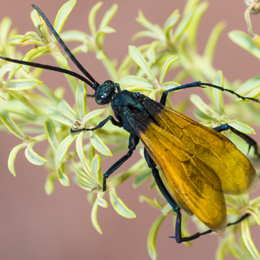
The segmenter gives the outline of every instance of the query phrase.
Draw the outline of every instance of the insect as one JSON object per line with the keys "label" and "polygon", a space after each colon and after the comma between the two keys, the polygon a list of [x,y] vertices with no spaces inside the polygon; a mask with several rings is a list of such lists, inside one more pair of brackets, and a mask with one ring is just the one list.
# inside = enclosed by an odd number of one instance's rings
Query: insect
{"label": "insect", "polygon": [[[237,149],[235,145],[220,132],[230,130],[248,143],[249,147],[253,147],[255,154],[260,156],[257,149],[257,144],[255,140],[227,124],[216,127],[212,129],[204,126],[194,121],[190,118],[165,106],[168,93],[183,89],[206,86],[229,92],[244,100],[248,99],[259,103],[257,99],[242,96],[231,90],[207,83],[197,82],[183,85],[164,91],[159,103],[137,92],[130,92],[126,90],[121,90],[119,84],[108,80],[100,84],[87,72],[67,47],[42,11],[37,7],[32,5],[42,17],[57,40],[73,62],[85,76],[84,77],[74,72],[52,66],[36,63],[16,60],[4,57],[0,58],[9,61],[64,73],[74,76],[85,82],[95,91],[94,95],[96,103],[100,105],[111,104],[115,117],[109,116],[93,128],[71,129],[71,134],[83,131],[94,131],[101,128],[109,121],[115,126],[124,128],[130,135],[129,139],[128,152],[108,169],[103,175],[103,191],[106,191],[106,179],[132,156],[133,152],[141,139],[145,147],[144,152],[145,159],[161,192],[176,214],[175,238],[177,243],[189,241],[214,231],[220,233],[228,226],[237,224],[250,215],[246,214],[235,222],[227,224],[226,204],[224,194],[240,195],[254,191],[258,186],[258,181],[255,169],[245,155]],[[202,233],[197,233],[189,237],[181,237],[181,208],[190,214],[194,214],[210,229]],[[160,177],[157,165],[162,170],[164,181]]]}

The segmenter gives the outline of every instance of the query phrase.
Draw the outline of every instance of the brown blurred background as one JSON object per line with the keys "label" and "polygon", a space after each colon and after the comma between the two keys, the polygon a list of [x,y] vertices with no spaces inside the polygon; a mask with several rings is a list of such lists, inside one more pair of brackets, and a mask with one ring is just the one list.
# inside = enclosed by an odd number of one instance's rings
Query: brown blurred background
{"label": "brown blurred background", "polygon": [[[146,247],[148,232],[153,222],[158,216],[158,211],[145,204],[140,204],[137,196],[141,194],[156,195],[153,191],[148,191],[148,185],[143,185],[136,189],[132,189],[132,178],[116,190],[118,194],[130,209],[138,215],[136,219],[128,220],[118,215],[109,204],[109,209],[100,209],[98,216],[99,223],[103,231],[103,235],[98,234],[92,226],[90,218],[91,208],[86,199],[86,192],[71,182],[71,187],[63,187],[57,181],[54,192],[50,197],[45,194],[44,185],[47,174],[44,168],[31,165],[25,158],[23,152],[19,153],[16,162],[17,177],[15,179],[7,168],[7,159],[12,148],[21,142],[17,138],[9,134],[1,133],[0,211],[0,259],[8,260],[21,259],[54,259],[58,260],[77,259],[109,259],[149,259]],[[236,79],[245,80],[259,74],[259,61],[236,45],[231,42],[227,36],[228,32],[235,29],[246,31],[246,26],[243,15],[245,8],[244,0],[219,0],[209,1],[210,5],[201,22],[199,33],[199,48],[201,52],[214,25],[221,20],[227,21],[227,26],[220,38],[214,62],[216,68],[222,70],[224,74],[231,82]],[[144,15],[152,22],[162,25],[168,16],[177,8],[182,12],[186,1],[182,0],[169,1],[165,0],[156,1],[148,0],[117,1],[119,9],[111,23],[111,27],[115,28],[117,33],[106,36],[105,46],[109,56],[121,61],[128,50],[128,45],[133,44],[130,39],[137,32],[143,29],[135,20],[139,9],[143,10]],[[213,259],[218,243],[218,236],[209,235],[196,240],[192,248],[177,244],[167,236],[173,235],[171,216],[163,224],[159,232],[157,241],[158,259]],[[52,23],[59,8],[65,1],[41,0],[1,0],[0,18],[7,16],[13,20],[13,28],[18,28],[20,34],[35,29],[30,19],[31,3],[40,6]],[[97,2],[92,0],[85,1],[79,0],[66,23],[63,30],[76,29],[89,32],[88,23],[88,14],[91,8]],[[100,82],[107,79],[107,75],[100,62],[95,60],[94,54],[80,55],[79,59],[85,68]],[[44,72],[42,79],[46,84],[54,88],[68,85],[62,75]],[[99,12],[97,20],[110,8],[114,1],[107,0]],[[254,227],[253,237],[257,247],[260,248],[259,227]],[[260,34],[256,26],[260,20],[260,15],[253,17],[253,24],[256,33]],[[45,63],[53,64],[52,59],[43,59]],[[24,53],[29,49],[19,48]],[[134,158],[127,164],[132,166]],[[138,41],[134,45],[139,45],[144,42]],[[44,150],[38,150],[42,156]],[[108,167],[104,165],[103,172]],[[68,88],[67,98],[70,93]]]}

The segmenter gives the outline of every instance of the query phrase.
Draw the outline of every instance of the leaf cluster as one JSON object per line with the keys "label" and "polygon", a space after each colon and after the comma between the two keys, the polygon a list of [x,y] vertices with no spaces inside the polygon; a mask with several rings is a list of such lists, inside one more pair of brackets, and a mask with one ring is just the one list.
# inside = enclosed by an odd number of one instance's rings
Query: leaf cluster
{"label": "leaf cluster", "polygon": [[[93,205],[91,219],[94,227],[98,232],[102,233],[97,217],[99,207],[107,208],[109,203],[103,198],[101,161],[106,157],[127,150],[128,134],[124,131],[109,124],[94,132],[70,134],[70,128],[92,128],[112,111],[108,109],[90,110],[87,106],[87,89],[86,84],[68,75],[65,75],[76,103],[71,107],[63,97],[67,87],[57,88],[53,91],[39,79],[41,75],[41,69],[0,61],[0,89],[1,93],[0,108],[0,131],[8,131],[20,139],[21,143],[13,148],[9,155],[8,166],[11,173],[16,176],[15,159],[18,152],[24,149],[26,159],[31,163],[37,165],[45,165],[48,174],[45,185],[46,194],[52,194],[56,180],[62,185],[70,186],[70,174],[80,187],[88,192],[89,202]],[[118,9],[114,4],[105,14],[97,27],[95,20],[97,13],[102,4],[98,3],[90,10],[88,21],[90,34],[76,30],[62,31],[64,24],[77,1],[71,0],[63,5],[58,12],[54,24],[54,28],[65,42],[74,41],[79,45],[72,50],[73,55],[80,53],[94,52],[98,60],[104,65],[111,80],[120,83],[122,87],[131,91],[141,91],[155,100],[165,90],[180,85],[188,78],[212,83],[235,90],[239,94],[249,97],[257,97],[260,93],[260,80],[259,76],[242,83],[228,81],[221,71],[217,71],[212,64],[217,41],[225,25],[222,21],[213,28],[202,54],[197,51],[197,33],[200,21],[208,6],[208,1],[188,0],[183,15],[177,9],[168,17],[162,27],[147,20],[140,10],[137,20],[145,29],[133,36],[133,40],[144,37],[150,38],[151,42],[137,47],[129,46],[129,52],[120,65],[107,56],[104,45],[105,36],[116,31],[108,25]],[[54,37],[50,34],[46,25],[34,9],[30,15],[37,32],[28,32],[23,35],[17,35],[15,30],[11,30],[11,20],[5,17],[0,24],[0,55],[32,62],[41,56],[50,54],[61,68],[70,69],[67,61],[68,57],[63,55]],[[243,133],[253,134],[254,130],[250,125],[257,123],[258,111],[257,104],[233,101],[232,105],[224,104],[223,93],[215,89],[203,89],[210,101],[208,105],[198,95],[192,94],[189,100],[196,106],[195,115],[202,124],[212,127],[227,123]],[[222,240],[217,252],[217,259],[223,259],[226,254],[242,259],[260,259],[250,235],[249,225],[260,224],[260,216],[259,212],[260,198],[250,200],[248,195],[236,197],[226,196],[229,205],[228,212],[231,220],[247,212],[254,216],[248,221],[243,221],[241,226],[229,228]],[[117,213],[127,218],[135,218],[135,213],[126,206],[116,193],[116,187],[134,174],[133,186],[137,187],[151,180],[151,173],[143,158],[127,170],[108,179],[107,187],[111,204]],[[175,217],[169,205],[158,192],[158,198],[150,198],[141,194],[140,199],[158,210],[159,216],[152,225],[147,242],[149,255],[153,259],[158,258],[155,244],[157,232],[164,219],[171,215],[175,224]],[[229,35],[234,42],[258,58],[260,58],[259,50],[244,32],[232,31]],[[35,146],[42,142],[49,142],[44,156],[35,152]],[[15,45],[33,45],[32,49],[23,56],[17,51]],[[187,99],[178,103],[177,109],[184,113],[190,103]],[[189,236],[187,222],[190,217],[184,213],[183,228],[183,236]],[[243,151],[247,150],[246,145],[232,134],[230,137]],[[202,224],[193,216],[194,221],[200,229]],[[155,187],[155,182],[151,181],[150,189]],[[259,162],[255,162],[255,168],[259,169]],[[76,143],[76,149],[72,149],[72,143]],[[166,106],[173,107],[169,100]],[[239,234],[238,242],[234,237]],[[108,148],[112,143],[113,149]],[[165,78],[172,78],[168,82]]]}

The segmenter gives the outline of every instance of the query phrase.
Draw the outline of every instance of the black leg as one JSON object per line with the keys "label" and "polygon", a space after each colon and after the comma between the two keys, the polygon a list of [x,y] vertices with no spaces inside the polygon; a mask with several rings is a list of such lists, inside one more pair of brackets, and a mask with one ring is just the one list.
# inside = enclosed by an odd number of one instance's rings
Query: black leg
{"label": "black leg", "polygon": [[237,135],[247,142],[249,146],[248,152],[249,152],[251,147],[255,148],[254,149],[254,153],[259,157],[260,157],[260,153],[258,151],[257,143],[254,139],[247,135],[237,130],[231,126],[227,124],[225,124],[214,128],[213,129],[219,132],[226,131],[226,130],[230,130]]}
{"label": "black leg", "polygon": [[[213,232],[214,231],[210,230],[210,229],[206,231],[201,233],[196,233],[193,235],[189,237],[182,238],[182,242],[187,242],[195,239],[200,237],[200,236],[208,234]],[[241,218],[234,222],[228,223],[227,226],[228,227],[232,225],[235,225],[241,222],[245,219],[251,215],[249,213],[245,213],[247,214],[244,214]],[[174,237],[169,237],[172,238],[176,238]]]}
{"label": "black leg", "polygon": [[87,129],[85,128],[75,130],[71,129],[70,132],[73,133],[79,132],[82,131],[93,131],[103,127],[106,123],[110,120],[113,125],[120,127],[122,127],[122,123],[118,121],[117,121],[111,116],[108,117],[99,123],[96,127]]}
{"label": "black leg", "polygon": [[130,134],[129,143],[128,148],[129,150],[126,155],[125,155],[121,158],[108,169],[103,176],[103,191],[107,190],[106,189],[106,179],[117,169],[128,159],[132,156],[132,154],[136,147],[139,141],[139,137],[135,136],[137,135]]}
{"label": "black leg", "polygon": [[219,86],[207,83],[203,83],[199,81],[195,82],[179,86],[165,91],[162,94],[160,102],[161,104],[165,105],[167,96],[169,92],[171,92],[183,89],[195,87],[199,87],[204,88],[204,86],[208,86],[211,87],[216,88],[222,91],[226,91],[231,93],[244,100],[247,99],[257,102],[260,102],[258,99],[247,97],[242,96],[235,92],[231,90],[223,88]]}
{"label": "black leg", "polygon": [[144,153],[144,155],[148,165],[148,167],[152,169],[153,176],[155,180],[158,187],[165,198],[171,206],[176,213],[177,215],[176,223],[175,228],[175,238],[177,243],[181,243],[183,241],[181,235],[181,217],[180,208],[174,200],[166,188],[160,177],[158,169],[157,170],[156,165],[146,150],[145,148]]}

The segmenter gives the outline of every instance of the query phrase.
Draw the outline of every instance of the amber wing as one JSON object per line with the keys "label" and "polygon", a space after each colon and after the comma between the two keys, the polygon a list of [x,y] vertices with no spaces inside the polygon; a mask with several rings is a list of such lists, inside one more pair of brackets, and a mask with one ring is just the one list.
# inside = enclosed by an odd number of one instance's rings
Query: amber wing
{"label": "amber wing", "polygon": [[193,156],[199,159],[209,167],[213,169],[221,181],[223,192],[227,194],[239,195],[248,193],[254,191],[258,186],[258,179],[254,168],[246,156],[240,151],[236,147],[233,143],[222,134],[213,129],[204,126],[196,122],[190,118],[148,98],[146,98],[142,104],[147,108],[151,115],[160,126],[162,128],[176,137],[181,141]]}

